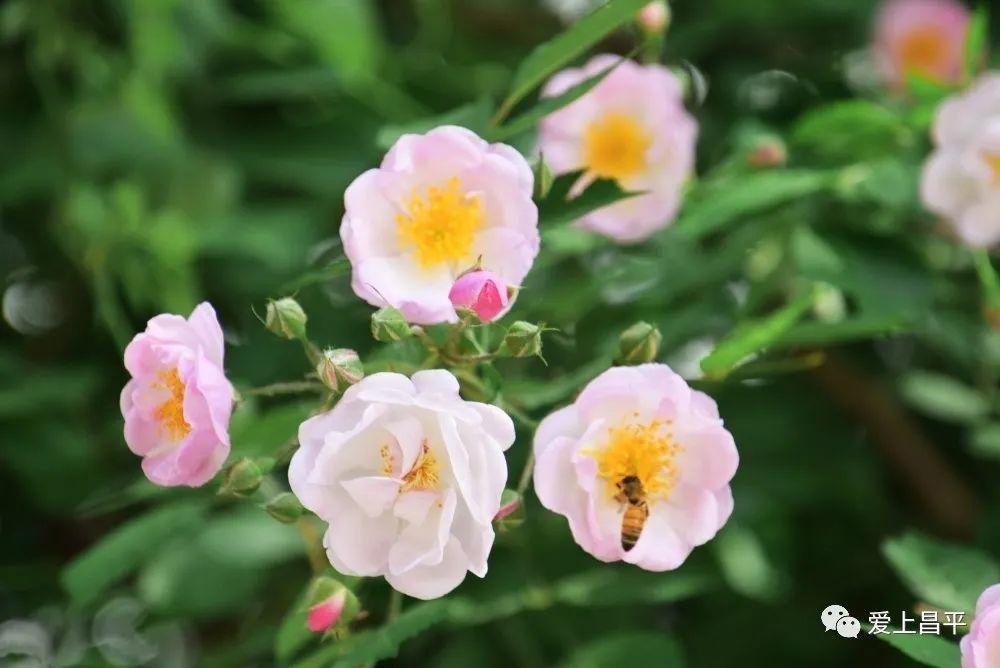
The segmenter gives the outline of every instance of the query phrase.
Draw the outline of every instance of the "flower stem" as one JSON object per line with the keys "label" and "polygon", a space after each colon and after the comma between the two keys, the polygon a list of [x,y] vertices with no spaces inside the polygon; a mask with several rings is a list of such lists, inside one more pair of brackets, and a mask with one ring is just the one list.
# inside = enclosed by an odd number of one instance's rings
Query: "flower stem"
{"label": "flower stem", "polygon": [[386,617],[386,622],[391,622],[399,616],[402,610],[402,605],[403,595],[397,589],[392,589]]}
{"label": "flower stem", "polygon": [[996,308],[1000,308],[1000,278],[992,264],[988,251],[983,248],[974,252],[974,259],[977,272],[987,305]]}
{"label": "flower stem", "polygon": [[296,526],[302,539],[310,565],[314,573],[319,573],[326,569],[327,563],[320,536],[311,522],[310,517],[302,517],[296,522]]}
{"label": "flower stem", "polygon": [[535,457],[534,450],[531,448],[516,490],[519,496],[523,497],[524,493],[532,478],[533,470],[535,462]]}
{"label": "flower stem", "polygon": [[253,396],[263,396],[268,397],[286,394],[306,393],[310,392],[323,393],[326,389],[322,383],[314,381],[290,381],[288,382],[279,382],[264,386],[242,390],[242,395]]}

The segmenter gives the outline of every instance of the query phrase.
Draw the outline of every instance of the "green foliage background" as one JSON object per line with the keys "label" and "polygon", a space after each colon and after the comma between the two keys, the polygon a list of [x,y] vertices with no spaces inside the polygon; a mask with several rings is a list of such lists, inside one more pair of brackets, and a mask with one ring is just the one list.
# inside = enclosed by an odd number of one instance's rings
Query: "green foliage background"
{"label": "green foliage background", "polygon": [[[505,360],[479,389],[538,419],[612,362],[618,334],[637,319],[655,323],[663,332],[662,360],[675,363],[695,341],[712,349],[700,387],[716,398],[741,452],[734,516],[723,532],[674,574],[656,574],[598,563],[575,547],[563,519],[542,510],[529,492],[525,525],[500,535],[485,581],[471,577],[447,600],[408,604],[399,620],[383,628],[389,590],[379,581],[353,583],[369,617],[344,641],[321,646],[303,635],[300,596],[311,575],[298,532],[269,518],[254,501],[229,504],[213,499],[213,490],[159,490],[145,483],[120,434],[121,347],[155,312],[187,312],[203,298],[216,305],[227,333],[227,370],[240,388],[301,376],[309,370],[299,346],[268,334],[254,316],[268,298],[295,293],[308,312],[310,334],[319,344],[358,349],[369,370],[407,359],[413,346],[377,347],[366,332],[370,309],[352,294],[338,252],[343,189],[402,133],[448,120],[484,131],[497,105],[524,81],[513,74],[532,49],[563,30],[558,20],[535,2],[504,0],[7,0],[0,8],[0,267],[7,289],[0,347],[0,619],[44,618],[70,663],[105,664],[95,648],[76,656],[68,640],[116,596],[141,602],[143,633],[181,633],[190,666],[359,665],[384,658],[399,666],[548,666],[913,665],[902,653],[866,635],[853,642],[822,632],[818,613],[833,602],[855,611],[912,609],[917,602],[965,611],[997,576],[1000,336],[986,324],[973,256],[941,234],[916,200],[916,185],[933,107],[946,91],[916,80],[906,102],[846,83],[851,55],[868,42],[873,5],[839,0],[678,1],[661,56],[694,80],[691,107],[700,122],[699,171],[678,224],[641,246],[622,248],[566,227],[565,204],[542,203],[543,250],[512,316],[559,328],[546,336],[545,360]],[[233,420],[234,455],[267,456],[287,443],[312,405],[295,399],[258,399],[243,403]],[[760,172],[747,166],[746,153],[764,137],[781,137],[790,150],[788,166]],[[591,48],[629,54],[642,39],[627,25]],[[515,481],[530,447],[531,430],[524,428],[507,458]],[[952,646],[909,649],[938,666],[955,660]],[[505,139],[529,154],[533,132],[525,122]],[[529,87],[512,111],[515,119],[536,103]]]}

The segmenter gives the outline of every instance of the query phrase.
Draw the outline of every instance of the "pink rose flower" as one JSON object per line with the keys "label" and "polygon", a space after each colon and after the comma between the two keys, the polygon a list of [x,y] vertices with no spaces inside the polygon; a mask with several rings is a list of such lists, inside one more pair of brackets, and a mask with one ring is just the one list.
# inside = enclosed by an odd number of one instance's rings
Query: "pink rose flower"
{"label": "pink rose flower", "polygon": [[958,83],[962,74],[962,63],[964,44],[970,20],[969,10],[957,0],[886,0],[877,14],[873,50],[878,68],[893,87],[903,88],[907,74],[914,73],[940,83]]}
{"label": "pink rose flower", "polygon": [[307,617],[307,628],[314,633],[324,632],[334,627],[340,618],[345,606],[347,598],[347,590],[342,590],[308,608]]}
{"label": "pink rose flower", "polygon": [[333,409],[303,422],[299,430],[300,447],[293,457],[288,471],[291,488],[303,505],[329,524],[324,540],[328,558],[338,573],[360,576],[384,576],[391,586],[407,595],[423,599],[439,598],[457,587],[470,571],[483,578],[494,539],[493,519],[498,511],[508,472],[503,452],[514,442],[514,428],[511,419],[497,407],[460,399],[457,379],[447,370],[418,371],[411,378],[395,373],[376,373],[351,386]]}
{"label": "pink rose flower", "polygon": [[509,304],[508,289],[498,275],[488,271],[473,271],[462,276],[454,283],[448,297],[456,308],[465,308],[473,310],[482,322],[491,322],[499,317],[508,310]]}
{"label": "pink rose flower", "polygon": [[962,668],[992,668],[1000,664],[1000,584],[994,584],[985,590],[978,599],[974,618],[968,634],[960,642]]}
{"label": "pink rose flower", "polygon": [[[672,222],[680,206],[682,190],[693,170],[698,125],[684,108],[681,82],[667,69],[657,64],[643,65],[626,60],[584,96],[542,120],[539,129],[539,150],[554,173],[561,174],[582,170],[584,174],[576,190],[598,178],[615,179],[623,189],[646,193],[592,212],[578,222],[582,226],[623,243],[639,242]],[[583,68],[565,70],[555,75],[543,89],[543,96],[557,96],[569,88],[618,62],[619,56],[600,55],[591,59]]]}
{"label": "pink rose flower", "polygon": [[132,377],[121,393],[121,410],[125,419],[124,436],[129,447],[134,453],[143,457],[142,469],[151,482],[163,486],[202,486],[219,471],[230,450],[228,429],[234,395],[234,391],[223,370],[224,346],[222,332],[213,307],[206,302],[198,305],[187,319],[177,315],[161,314],[149,320],[146,330],[133,338],[124,353],[124,365]]}
{"label": "pink rose flower", "polygon": [[971,247],[988,247],[1000,242],[1000,73],[989,73],[978,78],[968,90],[946,100],[938,109],[932,134],[935,148],[925,164],[921,184],[921,197],[926,207],[946,220],[962,240]]}
{"label": "pink rose flower", "polygon": [[534,442],[536,461],[534,476],[535,491],[543,506],[567,517],[574,539],[584,550],[603,562],[624,561],[652,571],[672,570],[680,566],[694,547],[709,541],[726,522],[734,506],[729,483],[738,466],[738,455],[732,436],[724,427],[713,399],[694,389],[664,364],[647,364],[633,367],[617,367],[604,372],[585,387],[574,404],[549,414],[538,427]]}
{"label": "pink rose flower", "polygon": [[505,144],[489,144],[467,129],[443,125],[423,135],[403,135],[390,150],[379,168],[362,173],[347,189],[341,235],[352,269],[352,286],[357,295],[376,307],[391,305],[401,310],[410,322],[421,324],[458,321],[449,293],[456,279],[477,264],[501,277],[503,285],[521,285],[539,250],[537,206],[532,201],[534,174],[520,153]]}

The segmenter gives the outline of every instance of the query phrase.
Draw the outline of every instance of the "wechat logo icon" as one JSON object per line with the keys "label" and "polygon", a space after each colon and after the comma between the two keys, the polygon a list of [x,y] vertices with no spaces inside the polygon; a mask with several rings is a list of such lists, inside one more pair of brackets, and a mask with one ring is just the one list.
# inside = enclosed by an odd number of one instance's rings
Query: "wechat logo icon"
{"label": "wechat logo icon", "polygon": [[835,604],[826,607],[821,614],[821,621],[826,631],[835,631],[841,636],[845,638],[856,638],[860,631],[860,622],[856,618],[852,617],[846,608],[840,605]]}

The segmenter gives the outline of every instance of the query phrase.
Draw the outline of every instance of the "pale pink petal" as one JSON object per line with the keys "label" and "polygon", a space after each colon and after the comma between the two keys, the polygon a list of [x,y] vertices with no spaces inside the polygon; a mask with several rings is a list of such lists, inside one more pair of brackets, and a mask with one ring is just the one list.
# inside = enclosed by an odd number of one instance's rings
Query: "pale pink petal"
{"label": "pale pink petal", "polygon": [[201,302],[193,311],[188,319],[188,323],[198,338],[207,357],[221,372],[224,362],[224,344],[223,333],[214,308],[207,302]]}
{"label": "pale pink petal", "polygon": [[[381,575],[385,571],[389,551],[397,536],[399,522],[390,512],[374,519],[359,510],[351,512],[348,507],[337,513],[335,519],[331,521],[324,538],[324,545],[332,565],[340,572],[346,575],[367,576]],[[350,505],[353,501],[345,500]]]}
{"label": "pale pink petal", "polygon": [[444,550],[449,538],[457,504],[457,498],[454,490],[449,489],[441,496],[420,523],[410,523],[402,529],[396,541],[390,549],[388,560],[388,573],[399,575],[420,565],[432,565],[440,563],[444,555]]}
{"label": "pale pink petal", "polygon": [[629,551],[624,553],[623,561],[635,564],[646,570],[661,572],[676,569],[685,561],[693,546],[682,539],[666,513],[651,510],[649,517],[636,545]]}
{"label": "pale pink petal", "polygon": [[457,539],[453,537],[447,543],[441,560],[433,565],[421,565],[401,573],[386,573],[386,579],[392,587],[404,594],[418,599],[427,600],[441,597],[453,590],[463,581],[467,572],[468,559]]}
{"label": "pale pink petal", "polygon": [[396,501],[402,482],[396,479],[380,476],[368,476],[342,481],[341,484],[351,498],[362,510],[368,517],[379,517],[389,510],[390,506]]}

